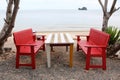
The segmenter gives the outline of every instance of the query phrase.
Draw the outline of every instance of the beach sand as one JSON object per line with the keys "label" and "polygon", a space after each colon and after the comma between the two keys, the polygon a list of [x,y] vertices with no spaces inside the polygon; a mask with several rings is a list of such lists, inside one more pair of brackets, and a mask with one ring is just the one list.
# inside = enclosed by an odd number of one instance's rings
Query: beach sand
{"label": "beach sand", "polygon": [[[73,32],[69,31],[68,33],[70,33],[74,39],[75,41],[74,47],[73,62],[73,66],[71,69],[69,66],[69,53],[67,52],[66,51],[65,47],[54,47],[54,52],[51,52],[51,68],[47,68],[47,64],[46,53],[45,51],[40,51],[36,56],[36,69],[34,70],[30,68],[32,67],[21,67],[18,69],[15,68],[15,63],[16,49],[13,41],[13,37],[12,36],[8,38],[7,42],[5,43],[5,47],[10,47],[13,49],[9,52],[6,52],[2,55],[0,55],[0,80],[120,80],[120,60],[118,59],[111,58],[107,58],[107,70],[97,69],[91,69],[88,71],[84,69],[85,67],[85,56],[82,51],[76,51],[76,44],[75,35],[81,34],[79,35],[85,34],[83,35],[88,34],[88,31],[84,32]],[[21,57],[22,60],[20,61],[25,62],[29,62],[30,60],[30,58],[26,56],[25,57]],[[101,60],[93,57],[91,61],[96,63],[100,63]],[[47,35],[50,33],[54,33],[52,32],[40,32],[36,35],[43,34]]]}

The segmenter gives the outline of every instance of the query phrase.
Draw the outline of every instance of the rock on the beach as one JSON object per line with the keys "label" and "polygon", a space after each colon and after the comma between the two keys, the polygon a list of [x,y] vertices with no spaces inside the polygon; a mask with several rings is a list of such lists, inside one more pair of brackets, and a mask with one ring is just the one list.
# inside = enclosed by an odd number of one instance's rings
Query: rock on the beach
{"label": "rock on the beach", "polygon": [[120,60],[120,49],[116,54]]}

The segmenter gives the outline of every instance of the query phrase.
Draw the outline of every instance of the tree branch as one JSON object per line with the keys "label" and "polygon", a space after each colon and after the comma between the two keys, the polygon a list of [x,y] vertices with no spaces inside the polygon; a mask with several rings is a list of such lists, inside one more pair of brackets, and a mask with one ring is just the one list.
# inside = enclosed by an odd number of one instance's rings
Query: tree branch
{"label": "tree branch", "polygon": [[118,7],[118,8],[113,10],[113,13],[118,10],[120,9],[120,7]]}
{"label": "tree branch", "polygon": [[101,0],[98,0],[98,1],[100,4],[104,13],[105,13],[104,7]]}
{"label": "tree branch", "polygon": [[13,12],[11,20],[10,25],[11,28],[8,29],[11,29],[11,31],[14,26],[15,21],[17,13],[19,8],[19,4],[20,0],[16,0],[14,5]]}
{"label": "tree branch", "polygon": [[5,23],[8,24],[10,23],[8,22],[7,22],[5,18],[4,19]]}
{"label": "tree branch", "polygon": [[106,13],[107,11],[108,0],[105,0],[104,5],[104,9]]}
{"label": "tree branch", "polygon": [[[7,7],[6,15],[7,20],[8,18],[9,17],[7,13],[9,13],[7,11],[11,11],[12,13],[11,14],[11,18],[9,24],[6,25],[6,24],[4,26],[0,34],[0,41],[1,41],[4,40],[2,41],[6,40],[6,39],[9,35],[10,33],[11,35],[11,32],[14,26],[15,20],[18,10],[19,6],[18,8],[19,4],[19,1],[21,0],[16,0],[16,4],[15,2],[13,10],[12,12],[11,9],[12,11],[11,6],[13,6],[13,2],[12,1],[14,0],[9,0],[9,4],[7,5],[10,7]],[[7,22],[8,24],[9,19],[8,22],[5,18],[4,21],[5,19],[5,24]],[[1,35],[2,33],[2,37]],[[2,42],[0,42],[0,43],[1,43]]]}
{"label": "tree branch", "polygon": [[6,21],[9,22],[10,22],[10,20],[12,12],[12,8],[13,0],[9,0],[6,13]]}
{"label": "tree branch", "polygon": [[113,0],[113,3],[110,10],[110,14],[111,12],[112,14],[115,9],[115,7],[117,0]]}

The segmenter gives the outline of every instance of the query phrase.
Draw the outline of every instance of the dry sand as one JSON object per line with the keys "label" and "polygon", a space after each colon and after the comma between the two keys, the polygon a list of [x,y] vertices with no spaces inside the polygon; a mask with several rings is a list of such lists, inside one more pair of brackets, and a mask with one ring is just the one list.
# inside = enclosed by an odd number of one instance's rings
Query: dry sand
{"label": "dry sand", "polygon": [[[66,50],[65,47],[55,47],[54,50],[56,52],[51,52],[51,68],[47,68],[46,53],[43,51],[41,51],[37,54],[36,59],[36,69],[34,70],[30,68],[32,67],[21,67],[18,69],[15,68],[15,59],[16,51],[13,40],[13,37],[10,37],[7,42],[6,41],[5,47],[12,47],[12,51],[6,53],[0,56],[0,80],[120,80],[120,60],[116,59],[113,59],[107,58],[107,70],[97,69],[91,69],[88,71],[85,70],[85,55],[83,55],[82,51],[76,51],[76,40],[75,42],[74,49],[73,62],[73,66],[71,69],[69,66],[69,56],[68,52],[64,51]],[[88,32],[67,32],[71,34],[74,39],[75,37],[75,35],[78,34],[88,34]],[[27,62],[29,61],[29,57],[28,57],[24,56],[26,57],[21,57],[21,58],[23,62]],[[94,58],[91,61],[95,63],[100,63],[100,59]],[[42,33],[37,33],[37,35],[39,34],[43,34],[47,35],[52,32],[40,32]]]}

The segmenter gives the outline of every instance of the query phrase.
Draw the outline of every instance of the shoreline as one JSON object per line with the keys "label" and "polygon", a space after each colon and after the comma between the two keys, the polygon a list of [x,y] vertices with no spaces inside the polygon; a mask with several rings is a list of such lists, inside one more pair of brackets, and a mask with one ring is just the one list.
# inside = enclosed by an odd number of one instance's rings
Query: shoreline
{"label": "shoreline", "polygon": [[35,32],[86,32],[90,30],[90,28],[93,28],[101,30],[103,28],[101,27],[92,26],[88,27],[84,26],[80,27],[82,25],[51,25],[47,26],[46,24],[46,26],[44,25],[39,27],[38,26],[28,27],[17,27],[17,26],[13,29],[13,33],[15,31],[24,30],[22,29],[33,28],[31,29]]}

